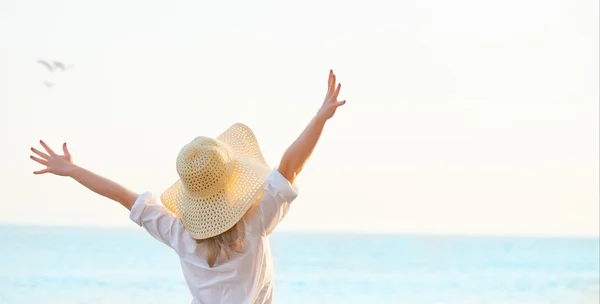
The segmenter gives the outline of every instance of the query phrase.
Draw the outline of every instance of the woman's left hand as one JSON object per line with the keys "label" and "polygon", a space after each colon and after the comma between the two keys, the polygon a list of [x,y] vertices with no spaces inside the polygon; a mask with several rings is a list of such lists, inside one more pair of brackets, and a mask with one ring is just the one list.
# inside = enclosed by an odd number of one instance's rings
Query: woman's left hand
{"label": "woman's left hand", "polygon": [[71,155],[67,147],[66,143],[63,144],[63,155],[57,154],[42,140],[40,140],[40,143],[45,150],[47,152],[45,153],[32,147],[31,151],[39,156],[39,157],[31,155],[30,158],[35,161],[47,167],[41,170],[35,171],[34,174],[41,174],[50,173],[61,176],[69,176],[70,172],[77,166],[73,163]]}

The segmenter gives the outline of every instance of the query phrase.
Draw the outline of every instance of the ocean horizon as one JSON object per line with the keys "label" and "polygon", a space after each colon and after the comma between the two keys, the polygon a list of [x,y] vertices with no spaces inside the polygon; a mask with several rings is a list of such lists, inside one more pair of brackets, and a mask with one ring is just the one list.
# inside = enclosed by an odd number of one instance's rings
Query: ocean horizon
{"label": "ocean horizon", "polygon": [[[275,268],[275,286],[274,303],[525,303],[597,303],[600,299],[600,237],[471,236],[386,234],[326,233],[282,231],[273,234],[271,238]],[[190,303],[191,297],[183,279],[176,254],[150,236],[141,228],[61,227],[0,224],[0,304],[33,303],[89,304],[108,303]]]}

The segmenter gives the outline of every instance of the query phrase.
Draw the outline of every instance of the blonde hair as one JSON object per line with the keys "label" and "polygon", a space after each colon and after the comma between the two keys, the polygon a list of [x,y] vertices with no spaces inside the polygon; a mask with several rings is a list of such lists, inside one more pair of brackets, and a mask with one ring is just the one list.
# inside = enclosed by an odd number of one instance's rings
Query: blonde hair
{"label": "blonde hair", "polygon": [[245,252],[246,248],[246,232],[244,222],[244,220],[249,213],[256,207],[262,198],[264,192],[261,192],[250,208],[242,218],[232,227],[226,231],[218,235],[205,239],[197,239],[196,243],[204,246],[207,264],[212,268],[221,254],[225,254],[227,261],[235,254]]}

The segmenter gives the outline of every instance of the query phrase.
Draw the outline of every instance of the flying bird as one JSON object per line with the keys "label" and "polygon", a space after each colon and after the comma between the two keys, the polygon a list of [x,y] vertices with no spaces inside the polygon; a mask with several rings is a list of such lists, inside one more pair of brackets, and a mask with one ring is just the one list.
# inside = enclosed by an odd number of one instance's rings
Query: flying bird
{"label": "flying bird", "polygon": [[[51,73],[52,73],[57,70],[64,72],[71,69],[73,65],[67,66],[63,63],[64,62],[53,60],[55,61],[39,60],[36,62],[42,65]],[[55,82],[45,81],[42,83],[48,88],[52,88],[55,84]]]}
{"label": "flying bird", "polygon": [[72,68],[72,64],[71,66],[67,66],[63,63],[59,61],[55,61],[49,62],[45,60],[38,60],[37,62],[41,64],[47,68],[50,72],[52,72],[58,68],[59,69],[63,71],[64,71],[68,70]]}

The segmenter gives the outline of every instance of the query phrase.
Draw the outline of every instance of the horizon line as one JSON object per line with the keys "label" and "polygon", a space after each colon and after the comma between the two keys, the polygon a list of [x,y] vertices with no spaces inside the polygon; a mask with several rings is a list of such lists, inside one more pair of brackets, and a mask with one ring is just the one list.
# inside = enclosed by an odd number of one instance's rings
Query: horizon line
{"label": "horizon line", "polygon": [[[597,239],[600,243],[600,234],[556,234],[546,233],[548,234],[532,233],[513,234],[507,233],[461,233],[419,232],[397,231],[370,231],[340,230],[324,229],[320,230],[314,229],[288,229],[281,227],[284,229],[277,229],[273,234],[285,233],[286,234],[323,235],[341,235],[368,236],[368,235],[377,236],[423,237],[442,238],[512,238],[535,239],[545,238],[560,239]],[[134,226],[130,227],[124,226],[107,226],[91,225],[69,224],[36,224],[28,223],[0,222],[0,228],[6,228],[10,227],[19,228],[56,228],[60,229],[77,228],[81,228],[99,230],[128,230],[132,231],[142,227]]]}

